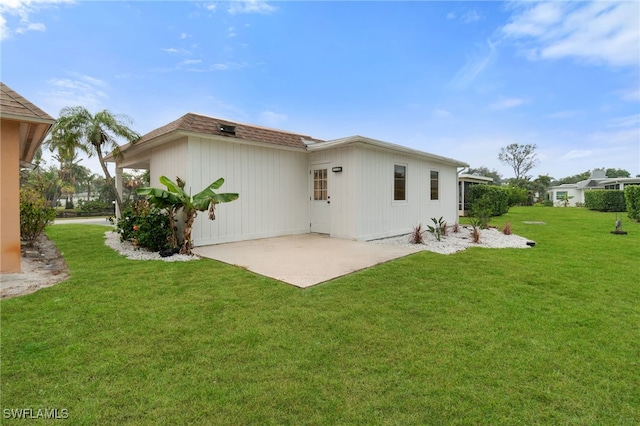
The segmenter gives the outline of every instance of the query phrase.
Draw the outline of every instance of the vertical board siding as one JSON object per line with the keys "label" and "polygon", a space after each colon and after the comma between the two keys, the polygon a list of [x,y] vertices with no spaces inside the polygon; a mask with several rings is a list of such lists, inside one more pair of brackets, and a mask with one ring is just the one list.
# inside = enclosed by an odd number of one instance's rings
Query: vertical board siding
{"label": "vertical board siding", "polygon": [[[316,163],[329,162],[328,193],[331,202],[330,207],[330,235],[336,237],[354,239],[356,238],[355,226],[356,215],[355,210],[355,178],[357,174],[357,168],[354,155],[355,148],[351,146],[349,147],[337,148],[311,153],[309,156],[309,166]],[[342,172],[337,173],[331,171],[331,167],[342,167]],[[311,183],[309,183],[309,192],[311,187]]]}
{"label": "vertical board siding", "polygon": [[194,194],[222,176],[226,180],[219,192],[236,192],[240,195],[239,199],[230,203],[221,204],[216,207],[216,221],[210,221],[206,212],[200,213],[196,219],[193,234],[195,246],[308,232],[307,153],[242,144],[232,141],[228,142],[197,137],[190,137],[188,146],[190,170],[190,185]]}
{"label": "vertical board siding", "polygon": [[150,186],[155,187],[164,188],[159,181],[160,176],[164,175],[175,182],[177,176],[183,179],[187,178],[187,139],[184,138],[152,149],[151,153],[150,168]]}
{"label": "vertical board siding", "polygon": [[[409,233],[417,224],[430,224],[432,217],[438,218],[442,216],[449,224],[455,223],[457,216],[457,170],[455,166],[435,163],[426,159],[400,154],[385,150],[360,146],[356,155],[359,166],[358,171],[360,175],[356,180],[359,187],[355,194],[356,206],[355,239],[368,240]],[[407,201],[393,201],[393,172],[395,164],[407,165]],[[440,200],[430,201],[430,170],[438,170],[440,182]]]}

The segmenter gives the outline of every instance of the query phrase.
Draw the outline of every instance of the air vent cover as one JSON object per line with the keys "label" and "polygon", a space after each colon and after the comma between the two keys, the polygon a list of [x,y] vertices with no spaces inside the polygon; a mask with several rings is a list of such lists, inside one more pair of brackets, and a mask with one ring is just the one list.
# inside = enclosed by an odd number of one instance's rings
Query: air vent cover
{"label": "air vent cover", "polygon": [[236,126],[223,124],[219,124],[219,129],[222,133],[231,135],[235,135],[236,133]]}

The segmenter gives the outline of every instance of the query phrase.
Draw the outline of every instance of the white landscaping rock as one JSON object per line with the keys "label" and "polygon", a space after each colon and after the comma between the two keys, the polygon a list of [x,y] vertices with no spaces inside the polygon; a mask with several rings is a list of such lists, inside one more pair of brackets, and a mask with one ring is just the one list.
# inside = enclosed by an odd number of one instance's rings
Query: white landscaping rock
{"label": "white landscaping rock", "polygon": [[426,231],[423,235],[424,244],[412,244],[409,242],[411,234],[371,241],[371,243],[378,244],[392,244],[422,250],[427,250],[442,254],[450,254],[458,252],[470,247],[493,248],[531,248],[527,244],[530,240],[514,234],[506,235],[494,228],[480,230],[480,242],[477,244],[473,242],[472,231],[471,227],[460,226],[458,234],[449,229],[447,235],[441,237],[441,241],[437,241],[436,237],[432,234]]}
{"label": "white landscaping rock", "polygon": [[131,242],[127,241],[120,241],[120,234],[113,231],[109,231],[105,233],[105,244],[109,247],[123,255],[128,259],[135,260],[161,260],[166,262],[187,261],[198,260],[198,257],[194,255],[189,255],[173,254],[175,255],[162,258],[158,252],[151,252],[145,249],[135,248]]}

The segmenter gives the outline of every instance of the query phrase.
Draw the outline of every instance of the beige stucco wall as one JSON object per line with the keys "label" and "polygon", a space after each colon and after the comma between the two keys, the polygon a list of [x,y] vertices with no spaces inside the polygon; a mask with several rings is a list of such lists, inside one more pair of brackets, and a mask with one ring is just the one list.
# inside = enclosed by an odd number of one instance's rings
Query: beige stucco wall
{"label": "beige stucco wall", "polygon": [[1,120],[0,125],[0,211],[0,272],[5,273],[21,272],[20,255],[20,232],[19,225],[20,221],[19,202],[19,148],[20,144],[19,137],[20,124],[15,121]]}

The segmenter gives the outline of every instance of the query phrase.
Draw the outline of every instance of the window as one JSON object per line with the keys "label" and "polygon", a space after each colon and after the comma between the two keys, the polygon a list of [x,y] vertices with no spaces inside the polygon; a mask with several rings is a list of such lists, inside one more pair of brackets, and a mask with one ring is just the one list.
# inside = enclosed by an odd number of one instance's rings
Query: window
{"label": "window", "polygon": [[394,201],[406,201],[406,166],[402,165],[394,165]]}
{"label": "window", "polygon": [[319,169],[313,171],[314,200],[319,201],[327,201],[327,169]]}
{"label": "window", "polygon": [[560,200],[564,199],[567,195],[568,194],[567,191],[556,191],[556,200]]}
{"label": "window", "polygon": [[610,185],[605,185],[605,189],[610,190],[619,190],[620,188],[620,184],[612,184]]}
{"label": "window", "polygon": [[437,171],[432,170],[430,173],[430,199],[433,200],[438,200],[439,198],[439,172]]}

